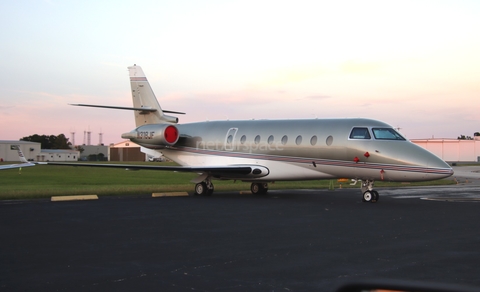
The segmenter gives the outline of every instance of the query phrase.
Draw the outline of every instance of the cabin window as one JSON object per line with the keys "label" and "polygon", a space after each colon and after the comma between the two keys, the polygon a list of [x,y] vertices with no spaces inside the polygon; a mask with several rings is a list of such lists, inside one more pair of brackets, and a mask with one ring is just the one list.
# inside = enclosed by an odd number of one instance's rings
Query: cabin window
{"label": "cabin window", "polygon": [[296,140],[296,144],[299,145],[302,143],[302,136],[300,135],[298,136],[297,136]]}
{"label": "cabin window", "polygon": [[281,143],[284,145],[286,145],[288,141],[288,139],[287,135],[284,135],[281,140]]}
{"label": "cabin window", "polygon": [[270,135],[268,139],[268,144],[272,144],[274,140],[274,136],[272,135]]}
{"label": "cabin window", "polygon": [[350,134],[349,138],[352,139],[371,139],[370,132],[369,134],[368,128],[360,127],[355,127],[357,128],[353,128]]}
{"label": "cabin window", "polygon": [[314,146],[316,145],[317,141],[317,137],[315,134],[310,140],[311,145]]}
{"label": "cabin window", "polygon": [[233,136],[231,135],[229,135],[227,139],[227,144],[231,144],[233,139]]}
{"label": "cabin window", "polygon": [[333,136],[329,135],[331,136],[328,136],[326,140],[326,144],[327,146],[331,146],[333,142]]}
{"label": "cabin window", "polygon": [[246,140],[246,136],[244,135],[243,135],[240,140],[241,144],[243,145],[244,144]]}
{"label": "cabin window", "polygon": [[398,132],[391,128],[372,128],[373,136],[374,134],[375,139],[380,140],[399,140],[403,141],[406,140],[405,138],[401,136]]}
{"label": "cabin window", "polygon": [[261,139],[260,135],[257,135],[254,140],[255,144],[259,144],[260,143],[260,139]]}

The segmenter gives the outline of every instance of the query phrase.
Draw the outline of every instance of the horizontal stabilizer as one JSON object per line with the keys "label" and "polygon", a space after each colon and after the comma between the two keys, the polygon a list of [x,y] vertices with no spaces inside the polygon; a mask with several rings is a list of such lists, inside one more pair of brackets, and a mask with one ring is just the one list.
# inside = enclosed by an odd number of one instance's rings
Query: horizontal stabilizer
{"label": "horizontal stabilizer", "polygon": [[[102,108],[116,109],[127,110],[134,110],[146,112],[155,112],[158,110],[157,109],[150,107],[130,107],[110,106],[98,105],[82,104],[70,104],[68,105],[77,106],[91,107]],[[173,111],[163,110],[164,113],[180,114],[184,114],[186,113]]]}

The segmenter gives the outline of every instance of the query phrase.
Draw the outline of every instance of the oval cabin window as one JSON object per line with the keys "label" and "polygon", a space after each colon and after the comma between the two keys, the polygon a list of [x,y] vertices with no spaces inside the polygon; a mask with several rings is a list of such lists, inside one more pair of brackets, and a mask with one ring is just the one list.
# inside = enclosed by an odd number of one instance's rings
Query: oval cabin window
{"label": "oval cabin window", "polygon": [[296,140],[296,144],[299,145],[302,143],[302,136],[300,135],[298,136],[297,136]]}

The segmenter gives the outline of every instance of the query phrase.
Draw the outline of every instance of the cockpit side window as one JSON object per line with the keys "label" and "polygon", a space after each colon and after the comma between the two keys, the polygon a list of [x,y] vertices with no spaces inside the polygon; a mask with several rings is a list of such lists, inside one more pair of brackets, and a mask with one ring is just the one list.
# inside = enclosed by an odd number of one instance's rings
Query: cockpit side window
{"label": "cockpit side window", "polygon": [[374,134],[375,139],[380,140],[398,140],[402,141],[406,140],[405,138],[401,136],[398,132],[391,128],[372,128],[373,136]]}
{"label": "cockpit side window", "polygon": [[352,130],[349,137],[351,139],[371,139],[371,137],[368,128],[362,127],[356,127],[352,129]]}

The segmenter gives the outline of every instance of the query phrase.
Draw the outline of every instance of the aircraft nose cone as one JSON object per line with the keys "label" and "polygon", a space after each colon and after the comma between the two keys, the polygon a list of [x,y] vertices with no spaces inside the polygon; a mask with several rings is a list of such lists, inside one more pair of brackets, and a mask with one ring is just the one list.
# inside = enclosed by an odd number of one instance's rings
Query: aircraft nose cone
{"label": "aircraft nose cone", "polygon": [[452,176],[454,174],[454,170],[451,168],[450,167],[449,176]]}
{"label": "aircraft nose cone", "polygon": [[437,171],[440,177],[438,178],[446,178],[452,176],[454,173],[454,171],[448,164],[444,163],[446,164],[445,168],[441,169],[439,168]]}
{"label": "aircraft nose cone", "polygon": [[434,174],[438,179],[442,178],[446,178],[453,175],[455,173],[454,172],[450,165],[440,158],[433,154],[429,152],[430,156],[427,160],[428,161],[427,166],[430,169],[432,169],[432,174]]}
{"label": "aircraft nose cone", "polygon": [[435,156],[436,160],[432,159],[429,164],[429,167],[440,168],[444,168],[449,169],[453,171],[453,170],[450,165],[443,160]]}
{"label": "aircraft nose cone", "polygon": [[409,157],[412,164],[416,165],[422,169],[421,173],[422,172],[427,180],[432,180],[446,178],[450,176],[454,173],[453,169],[443,160],[437,156],[426,149],[414,144],[411,144],[412,146],[408,152],[410,157]]}

